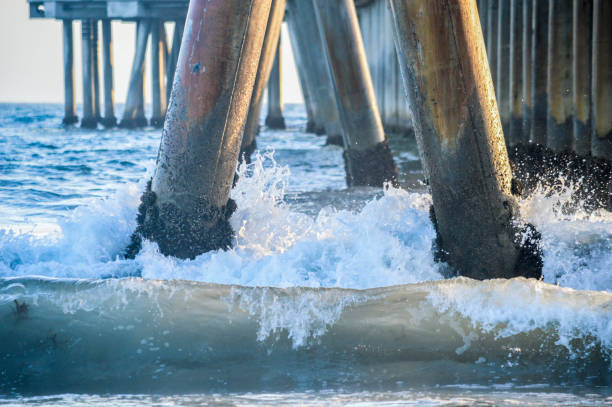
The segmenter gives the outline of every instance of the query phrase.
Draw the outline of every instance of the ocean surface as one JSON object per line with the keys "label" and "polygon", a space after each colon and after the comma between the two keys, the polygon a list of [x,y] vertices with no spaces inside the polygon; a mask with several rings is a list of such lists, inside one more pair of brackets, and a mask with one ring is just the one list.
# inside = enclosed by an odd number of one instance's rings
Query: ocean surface
{"label": "ocean surface", "polygon": [[443,279],[444,264],[434,263],[431,248],[434,231],[428,215],[431,199],[424,186],[415,141],[400,135],[388,135],[401,175],[401,188],[346,188],[341,148],[325,145],[325,137],[304,133],[305,115],[302,105],[286,105],[287,131],[262,130],[252,165],[239,167],[240,180],[231,194],[239,207],[230,220],[236,234],[233,250],[206,253],[191,261],[162,256],[154,243],[147,242],[134,261],[122,258],[134,227],[139,198],[154,167],[161,130],[150,128],[139,130],[88,130],[61,126],[62,106],[0,104],[0,405],[87,405],[334,405],[612,405],[612,213],[601,210],[589,214],[578,205],[568,210],[573,184],[553,193],[542,188],[521,202],[521,213],[543,233],[544,281],[522,279],[477,281],[465,278]]}

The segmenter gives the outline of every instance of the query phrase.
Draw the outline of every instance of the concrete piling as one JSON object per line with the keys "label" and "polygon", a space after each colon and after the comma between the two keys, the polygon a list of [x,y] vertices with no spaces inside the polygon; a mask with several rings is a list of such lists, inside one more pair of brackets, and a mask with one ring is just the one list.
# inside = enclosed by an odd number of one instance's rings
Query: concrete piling
{"label": "concrete piling", "polygon": [[510,7],[510,73],[508,94],[510,98],[509,134],[507,138],[511,146],[521,143],[527,143],[529,138],[525,138],[526,133],[523,130],[523,124],[522,120],[523,112],[523,51],[522,47],[523,33],[523,0],[511,0]]}
{"label": "concrete piling", "polygon": [[[250,101],[250,105],[248,115],[246,121],[241,145],[240,158],[244,158],[246,162],[250,162],[250,156],[256,147],[256,136],[259,130],[259,125],[263,101],[263,95],[266,84],[270,78],[279,44],[280,35],[282,22],[284,17],[286,3],[285,0],[272,0],[263,43],[259,59],[258,68]],[[270,96],[267,101],[270,103]]]}
{"label": "concrete piling", "polygon": [[549,2],[548,49],[548,59],[547,90],[548,99],[547,106],[547,146],[555,152],[569,151],[572,146],[572,115],[573,111],[572,92],[572,0],[555,0]]}
{"label": "concrete piling", "polygon": [[166,76],[166,98],[167,102],[166,105],[168,105],[170,97],[178,56],[180,48],[181,41],[184,29],[184,21],[175,21],[173,36],[170,52],[167,63]]}
{"label": "concrete piling", "polygon": [[146,92],[146,74],[145,65],[143,64],[141,68],[140,74],[138,80],[138,85],[137,102],[135,115],[134,120],[134,127],[143,127],[147,126],[148,122],[145,114]]}
{"label": "concrete piling", "polygon": [[499,3],[498,0],[488,0],[487,27],[486,48],[489,65],[495,90],[497,93],[497,68],[498,24]]}
{"label": "concrete piling", "polygon": [[282,63],[281,58],[282,54],[280,44],[280,39],[276,50],[276,54],[269,77],[267,91],[268,89],[268,112],[265,121],[266,126],[273,129],[286,129],[283,113],[281,70]]}
{"label": "concrete piling", "polygon": [[152,23],[151,34],[151,61],[152,95],[152,116],[150,122],[151,126],[162,128],[166,111],[165,67],[166,63],[166,52],[164,47],[165,35],[165,31],[163,31],[162,21],[158,20]]}
{"label": "concrete piling", "polygon": [[113,53],[112,40],[111,19],[104,19],[102,22],[102,45],[103,67],[104,89],[104,115],[101,123],[107,128],[116,126],[117,122],[114,112],[114,95],[113,72]]}
{"label": "concrete piling", "polygon": [[533,65],[532,52],[533,26],[533,0],[523,0],[522,41],[522,131],[523,135],[521,139],[521,143],[527,143],[532,139],[532,135],[533,99],[532,74]]}
{"label": "concrete piling", "polygon": [[93,94],[94,90],[93,85],[92,47],[91,35],[92,27],[90,20],[82,20],[81,24],[82,44],[82,74],[83,104],[83,115],[81,119],[81,127],[86,128],[95,128],[97,124],[97,120],[95,116]]}
{"label": "concrete piling", "polygon": [[533,26],[532,47],[532,59],[534,62],[532,65],[532,94],[534,107],[533,112],[531,130],[532,142],[541,145],[545,146],[547,142],[547,120],[548,102],[547,87],[548,65],[548,26],[549,0],[534,0],[533,9],[532,22]]}
{"label": "concrete piling", "polygon": [[73,124],[78,122],[78,118],[76,114],[76,109],[74,95],[74,62],[73,27],[72,20],[68,19],[62,20],[63,46],[64,83],[64,113],[63,124],[68,125]]}
{"label": "concrete piling", "polygon": [[488,14],[489,6],[488,4],[490,0],[477,0],[477,5],[478,11],[483,37],[486,40],[488,33]]}
{"label": "concrete piling", "polygon": [[144,62],[148,38],[151,27],[151,21],[145,19],[137,22],[136,41],[136,46],[130,76],[126,101],[122,118],[118,127],[130,128],[137,127],[136,121],[139,99],[142,95],[143,90],[143,86],[141,82],[143,74]]}
{"label": "concrete piling", "polygon": [[303,70],[308,83],[310,97],[312,102],[316,126],[314,132],[318,134],[327,134],[329,140],[341,140],[343,136],[336,98],[325,52],[322,42],[319,41],[320,35],[312,0],[287,0],[287,7],[289,14],[289,27],[294,33],[298,43],[298,51],[303,53],[301,58],[304,64],[296,68]]}
{"label": "concrete piling", "polygon": [[443,258],[463,275],[479,279],[522,276],[540,277],[541,267],[536,247],[523,246],[518,235],[519,227],[513,222],[518,214],[514,198],[511,193],[512,175],[505,146],[483,39],[474,0],[389,0],[401,70],[408,101],[413,113],[413,123],[423,167],[431,189],[438,235],[438,246],[444,254]]}
{"label": "concrete piling", "polygon": [[497,38],[498,42],[497,49],[497,78],[496,95],[503,131],[506,136],[506,143],[508,143],[510,114],[511,110],[510,83],[510,70],[511,66],[510,59],[510,34],[511,0],[499,0],[497,28],[498,30]]}
{"label": "concrete piling", "polygon": [[[155,173],[148,189],[142,198],[136,234],[156,242],[162,254],[191,259],[206,251],[231,247],[233,232],[228,220],[236,205],[229,199],[237,164],[243,129],[254,84],[270,8],[271,0],[191,0],[173,85],[173,90],[164,125]],[[136,240],[127,253],[134,255],[138,245]]]}
{"label": "concrete piling", "polygon": [[97,122],[102,122],[100,98],[100,65],[99,50],[98,19],[91,19],[91,34],[90,38],[92,43],[91,47],[92,69],[93,90],[94,112]]}
{"label": "concrete piling", "polygon": [[326,0],[313,0],[322,43],[327,59],[343,128],[344,142],[344,155],[348,186],[383,186],[384,182],[397,180],[397,171],[385,135],[379,113],[357,18],[354,2],[350,0],[341,0],[330,2]]}
{"label": "concrete piling", "polygon": [[591,88],[592,56],[593,0],[573,0],[572,64],[572,93],[574,110],[573,119],[573,150],[580,155],[590,155],[591,145]]}
{"label": "concrete piling", "polygon": [[[592,119],[591,152],[593,156],[607,159],[612,162],[612,46],[612,30],[609,26],[612,22],[612,3],[608,0],[595,0],[593,6],[593,37],[592,60]],[[612,198],[609,198],[608,209],[612,211]]]}

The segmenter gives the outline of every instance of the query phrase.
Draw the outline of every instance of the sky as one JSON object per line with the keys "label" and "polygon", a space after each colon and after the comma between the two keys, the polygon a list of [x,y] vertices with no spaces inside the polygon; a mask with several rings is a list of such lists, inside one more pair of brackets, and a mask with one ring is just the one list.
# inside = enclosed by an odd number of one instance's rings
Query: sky
{"label": "sky", "polygon": [[[29,19],[27,0],[0,0],[0,102],[63,103],[64,88],[63,73],[62,25],[60,21],[49,19]],[[134,49],[135,37],[135,23],[114,21],[112,25],[113,37],[114,77],[115,102],[121,103],[125,101]],[[282,39],[282,64],[283,102],[288,103],[300,103],[302,99],[301,92],[291,50],[286,24],[283,24]],[[81,56],[80,23],[76,20],[73,27],[74,41],[75,96],[78,104],[81,100]],[[150,73],[148,73],[146,95],[150,98]],[[170,42],[173,23],[167,23],[167,29]],[[147,55],[147,72],[149,72],[149,55]]]}

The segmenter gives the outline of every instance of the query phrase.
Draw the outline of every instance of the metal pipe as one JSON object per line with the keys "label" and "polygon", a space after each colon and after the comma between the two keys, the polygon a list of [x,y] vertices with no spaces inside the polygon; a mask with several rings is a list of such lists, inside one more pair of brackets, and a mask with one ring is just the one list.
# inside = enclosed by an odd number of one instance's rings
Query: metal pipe
{"label": "metal pipe", "polygon": [[354,3],[352,0],[329,1],[325,0],[313,0],[322,43],[331,75],[344,135],[344,156],[348,186],[366,185],[382,187],[385,182],[397,180],[397,170],[384,133],[368,65],[365,56],[365,52]]}
{"label": "metal pipe", "polygon": [[572,146],[572,115],[573,111],[572,100],[572,0],[554,0],[549,3],[548,57],[547,92],[548,96],[547,127],[547,146],[556,152],[570,150]]}
{"label": "metal pipe", "polygon": [[274,129],[286,129],[285,122],[283,115],[282,89],[281,70],[281,57],[280,36],[279,38],[279,45],[276,50],[276,53],[270,74],[267,90],[268,92],[268,111],[265,123],[267,127]]}
{"label": "metal pipe", "polygon": [[523,114],[523,63],[522,59],[523,55],[522,43],[523,35],[523,0],[511,0],[510,7],[510,73],[508,94],[510,98],[509,132],[508,139],[511,146],[522,143],[526,144],[529,140],[523,131],[522,112]]}
{"label": "metal pipe", "polygon": [[165,75],[165,52],[163,42],[163,23],[160,19],[152,23],[151,40],[151,59],[152,91],[152,117],[150,121],[151,126],[162,127],[163,125],[166,109],[166,93],[164,77]]}
{"label": "metal pipe", "polygon": [[116,126],[117,122],[114,112],[114,95],[113,72],[113,55],[112,34],[111,19],[104,19],[102,22],[102,43],[103,65],[104,89],[104,115],[102,123],[106,128]]}
{"label": "metal pipe", "polygon": [[83,98],[83,115],[81,119],[81,127],[88,128],[95,128],[97,124],[94,110],[92,77],[93,73],[92,60],[92,52],[91,31],[92,27],[89,20],[82,20],[81,23],[82,45],[82,76]]}
{"label": "metal pipe", "polygon": [[[244,158],[246,162],[250,162],[250,156],[256,147],[256,136],[259,130],[259,126],[263,101],[263,95],[266,85],[269,80],[276,54],[278,49],[282,22],[284,17],[286,3],[285,0],[272,0],[271,7],[268,19],[263,43],[258,65],[258,68],[250,101],[250,106],[245,125],[243,137],[241,145],[240,158]],[[267,101],[270,103],[270,96]]]}
{"label": "metal pipe", "polygon": [[64,91],[65,89],[64,99],[65,105],[63,123],[66,125],[73,124],[78,122],[78,118],[76,114],[76,109],[74,97],[74,66],[73,43],[73,29],[72,20],[68,19],[62,20],[63,34],[63,54],[64,76]]}
{"label": "metal pipe", "polygon": [[531,129],[531,142],[541,145],[546,145],[547,135],[547,115],[548,105],[547,87],[548,65],[548,18],[549,0],[533,0],[533,22],[532,51],[532,81],[533,113]]}
{"label": "metal pipe", "polygon": [[126,127],[130,128],[136,126],[135,120],[137,116],[138,100],[141,96],[142,92],[142,86],[141,81],[144,62],[148,38],[151,27],[151,21],[146,19],[137,21],[136,44],[133,62],[131,70],[126,101],[122,118],[119,124],[120,127]]}
{"label": "metal pipe", "polygon": [[523,249],[516,236],[517,228],[512,220],[518,214],[515,201],[511,194],[512,175],[502,133],[501,123],[493,94],[493,84],[486,60],[485,46],[473,0],[389,0],[396,43],[407,98],[413,114],[413,122],[421,159],[431,190],[438,234],[438,243],[447,262],[462,274],[477,279],[523,276],[539,277],[541,270],[538,256],[532,264],[526,265]]}
{"label": "metal pipe", "polygon": [[[610,27],[612,20],[612,3],[608,0],[595,0],[593,7],[593,34],[592,85],[592,108],[593,116],[592,123],[591,152],[593,156],[604,158],[612,163],[612,40],[612,31]],[[612,211],[612,198],[609,198],[608,209]],[[610,190],[612,196],[612,184]]]}
{"label": "metal pipe", "polygon": [[142,197],[137,234],[156,242],[162,254],[191,259],[206,251],[231,247],[233,232],[228,220],[236,205],[229,199],[237,164],[243,129],[254,84],[270,8],[271,0],[191,0],[174,79],[172,94],[164,125],[156,167],[149,190]]}

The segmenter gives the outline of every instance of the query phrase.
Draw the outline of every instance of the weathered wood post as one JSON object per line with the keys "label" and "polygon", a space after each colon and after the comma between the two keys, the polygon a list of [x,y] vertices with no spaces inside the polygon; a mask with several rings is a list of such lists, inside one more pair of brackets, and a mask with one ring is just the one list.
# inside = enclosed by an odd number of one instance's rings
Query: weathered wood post
{"label": "weathered wood post", "polygon": [[86,19],[81,21],[82,47],[82,79],[83,101],[83,115],[81,119],[81,127],[86,128],[95,128],[97,124],[97,120],[95,116],[93,96],[93,81],[92,77],[93,73],[92,58],[92,48],[91,35],[92,25],[90,21]]}
{"label": "weathered wood post", "polygon": [[64,76],[64,106],[65,104],[63,123],[66,125],[73,124],[78,122],[78,118],[76,114],[76,109],[74,97],[74,62],[73,27],[72,20],[68,19],[62,20],[63,36],[63,54]]}
{"label": "weathered wood post", "polygon": [[[593,114],[591,142],[591,151],[593,156],[604,158],[612,163],[612,44],[612,31],[610,27],[612,20],[612,2],[605,0],[595,0],[593,7],[594,14],[593,29],[592,89],[592,106]],[[607,206],[612,210],[612,198]]]}
{"label": "weathered wood post", "polygon": [[304,51],[300,49],[295,26],[295,18],[289,15],[287,18],[287,24],[289,27],[289,34],[290,42],[300,85],[304,102],[307,118],[306,127],[305,131],[308,133],[314,133],[317,126],[313,104],[316,102],[312,100],[311,92],[312,91],[309,86],[307,75],[304,68],[299,68],[305,65],[303,57]]}
{"label": "weathered wood post", "polygon": [[151,38],[151,56],[152,100],[152,116],[150,122],[151,126],[158,127],[162,127],[166,111],[166,93],[164,77],[165,73],[166,58],[164,46],[165,36],[163,29],[163,21],[157,20],[152,23]]}
{"label": "weathered wood post", "polygon": [[547,92],[548,96],[547,127],[547,146],[556,152],[570,150],[572,146],[572,59],[572,0],[551,0],[549,4],[548,47],[548,57]]}
{"label": "weathered wood post", "polygon": [[526,144],[529,139],[525,137],[522,120],[523,108],[523,51],[522,47],[523,31],[523,0],[511,0],[510,7],[510,68],[509,89],[510,103],[509,134],[508,139],[511,146],[522,143]]}
{"label": "weathered wood post", "polygon": [[114,112],[114,95],[113,72],[113,57],[112,36],[111,19],[104,19],[102,22],[102,42],[103,66],[104,88],[104,115],[102,123],[106,128],[116,126],[117,122]]}
{"label": "weathered wood post", "polygon": [[245,124],[240,153],[240,159],[244,158],[246,162],[250,162],[250,155],[256,148],[256,136],[258,132],[263,100],[263,94],[267,83],[271,73],[277,48],[280,44],[279,43],[282,22],[284,17],[286,0],[272,0],[271,7],[259,60],[257,73],[251,97],[249,110]]}
{"label": "weathered wood post", "polygon": [[352,0],[329,1],[325,0],[313,0],[322,43],[328,61],[343,129],[344,141],[344,156],[347,182],[348,186],[374,186],[381,187],[385,182],[397,180],[397,171],[382,125],[368,65],[365,56],[365,52],[354,3]]}
{"label": "weathered wood post", "polygon": [[[192,258],[206,251],[231,247],[233,232],[228,219],[236,205],[229,198],[236,169],[244,125],[254,84],[270,8],[271,0],[191,0],[189,6],[169,107],[166,115],[156,167],[150,186],[143,196],[138,219],[139,225],[135,233],[158,243],[161,253],[182,258]],[[134,254],[136,244],[127,251]]]}
{"label": "weathered wood post", "polygon": [[281,59],[282,55],[281,49],[280,38],[279,36],[279,43],[276,50],[276,53],[268,82],[268,112],[265,121],[266,126],[273,129],[286,129],[285,122],[283,115],[282,88],[281,71],[282,63]]}
{"label": "weathered wood post", "polygon": [[497,27],[499,8],[499,2],[496,0],[491,0],[488,2],[487,25],[488,36],[486,39],[486,47],[489,65],[495,90],[497,93],[497,61],[498,31]]}
{"label": "weathered wood post", "polygon": [[547,113],[548,109],[547,105],[548,101],[547,88],[548,62],[548,24],[549,0],[533,0],[533,16],[532,59],[534,62],[532,65],[532,94],[534,107],[533,112],[531,132],[532,137],[531,142],[545,146],[547,139]]}
{"label": "weathered wood post", "polygon": [[499,0],[498,11],[498,20],[497,24],[498,33],[497,38],[498,42],[497,51],[497,79],[496,96],[503,130],[506,137],[506,142],[508,142],[510,113],[511,109],[510,96],[510,44],[510,12],[511,0]]}
{"label": "weathered wood post", "polygon": [[395,39],[408,101],[413,113],[414,128],[425,173],[430,185],[440,246],[445,253],[447,262],[465,276],[481,279],[487,278],[524,276],[539,277],[541,265],[539,257],[520,245],[520,239],[517,235],[518,227],[513,222],[518,215],[511,191],[512,175],[505,146],[483,39],[474,0],[389,0],[395,34]]}
{"label": "weathered wood post", "polygon": [[138,106],[138,101],[142,92],[142,86],[141,81],[144,62],[148,38],[151,27],[151,21],[147,19],[137,21],[136,40],[136,46],[130,76],[126,101],[122,118],[119,124],[120,127],[125,127],[129,128],[136,127],[136,121]]}
{"label": "weathered wood post", "polygon": [[92,19],[91,22],[91,54],[93,70],[92,71],[93,89],[94,111],[94,115],[98,122],[102,122],[100,98],[100,65],[99,50],[98,19]]}
{"label": "weathered wood post", "polygon": [[523,95],[522,108],[523,136],[522,143],[528,143],[532,138],[533,97],[532,78],[533,61],[532,56],[533,22],[533,0],[523,0],[523,19],[522,23],[523,27],[522,38],[522,75]]}
{"label": "weathered wood post", "polygon": [[573,123],[573,151],[580,155],[588,155],[591,151],[591,89],[592,55],[593,0],[573,0],[572,64],[573,104],[574,108]]}
{"label": "weathered wood post", "polygon": [[316,125],[315,134],[327,134],[328,140],[341,138],[343,130],[340,121],[340,116],[327,61],[325,51],[321,42],[314,7],[311,0],[287,0],[287,7],[289,14],[290,29],[295,32],[298,43],[298,51],[303,53],[302,59],[305,65],[297,67],[303,70],[308,79],[310,96],[313,103],[315,121]]}

